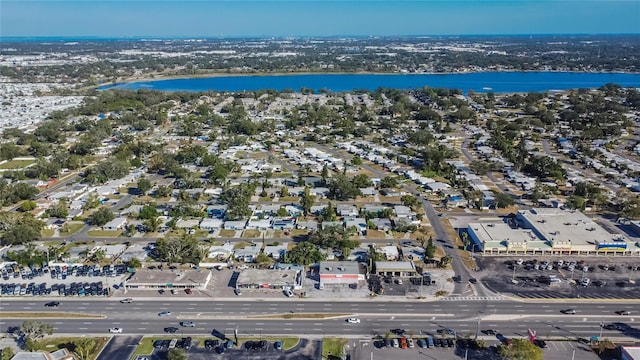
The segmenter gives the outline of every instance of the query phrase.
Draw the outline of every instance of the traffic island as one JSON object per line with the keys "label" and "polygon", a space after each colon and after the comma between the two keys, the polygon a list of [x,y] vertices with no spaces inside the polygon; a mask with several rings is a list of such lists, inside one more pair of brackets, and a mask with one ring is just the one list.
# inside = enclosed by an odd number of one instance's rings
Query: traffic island
{"label": "traffic island", "polygon": [[73,318],[82,319],[104,319],[107,317],[105,315],[97,314],[75,313],[65,312],[12,312],[3,312],[1,316],[5,319],[75,319]]}

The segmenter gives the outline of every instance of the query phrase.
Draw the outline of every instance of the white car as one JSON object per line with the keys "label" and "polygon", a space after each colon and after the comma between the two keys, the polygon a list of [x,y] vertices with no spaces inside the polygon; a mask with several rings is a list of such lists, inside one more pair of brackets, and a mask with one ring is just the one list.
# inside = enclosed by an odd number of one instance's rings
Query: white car
{"label": "white car", "polygon": [[347,322],[351,324],[358,324],[360,323],[360,319],[358,318],[350,318],[346,319]]}
{"label": "white car", "polygon": [[121,300],[120,299],[120,303],[132,303],[133,301],[133,299],[131,298],[126,298]]}
{"label": "white car", "polygon": [[122,328],[114,327],[115,328],[110,328],[109,331],[111,333],[122,333],[123,329]]}

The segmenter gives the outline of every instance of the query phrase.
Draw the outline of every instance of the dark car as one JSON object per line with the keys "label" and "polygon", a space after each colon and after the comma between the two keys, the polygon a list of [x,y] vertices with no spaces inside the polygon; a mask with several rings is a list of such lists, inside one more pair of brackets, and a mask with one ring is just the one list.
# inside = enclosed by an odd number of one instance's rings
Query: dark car
{"label": "dark car", "polygon": [[543,340],[537,339],[534,340],[534,345],[535,345],[541,348],[545,348],[547,347],[547,343]]}
{"label": "dark car", "polygon": [[204,344],[205,348],[210,350],[215,348],[220,345],[218,340],[212,340],[208,339],[210,340],[205,340]]}
{"label": "dark car", "polygon": [[192,343],[192,339],[191,337],[187,337],[182,340],[184,340],[183,347],[186,350],[190,350]]}
{"label": "dark car", "polygon": [[447,340],[446,338],[447,346],[449,347],[453,347],[455,344],[453,340],[454,339],[449,338]]}
{"label": "dark car", "polygon": [[52,302],[45,303],[44,306],[47,307],[58,307],[60,304],[60,302],[56,301],[50,301]]}
{"label": "dark car", "polygon": [[219,354],[223,354],[224,353],[226,349],[224,348],[226,347],[221,345],[216,348],[216,352]]}
{"label": "dark car", "polygon": [[391,329],[391,332],[394,334],[399,335],[403,335],[407,332],[405,331],[407,330],[398,328],[396,329]]}
{"label": "dark car", "polygon": [[283,341],[278,341],[274,342],[274,348],[277,350],[282,350],[283,343],[281,342]]}
{"label": "dark car", "polygon": [[495,336],[497,333],[498,332],[492,329],[485,329],[487,330],[482,330],[481,332],[486,335]]}
{"label": "dark car", "polygon": [[176,333],[179,329],[176,327],[168,327],[164,328],[164,330],[166,333]]}

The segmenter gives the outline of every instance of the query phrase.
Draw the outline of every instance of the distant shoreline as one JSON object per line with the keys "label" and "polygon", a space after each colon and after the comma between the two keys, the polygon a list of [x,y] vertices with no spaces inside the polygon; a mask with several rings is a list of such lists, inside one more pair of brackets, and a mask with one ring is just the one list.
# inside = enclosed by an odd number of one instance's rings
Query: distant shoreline
{"label": "distant shoreline", "polygon": [[359,72],[267,72],[245,73],[222,73],[218,72],[202,74],[180,75],[164,75],[160,74],[153,77],[146,76],[126,78],[115,82],[107,82],[94,86],[94,88],[109,86],[116,86],[120,84],[128,84],[142,82],[154,82],[158,81],[171,80],[227,77],[264,77],[318,75],[405,75],[409,76],[416,75],[461,75],[483,73],[530,73],[534,72],[545,73],[554,73],[603,74],[631,74],[639,75],[640,72],[620,71],[577,71],[555,70],[488,70],[484,71],[452,72],[432,72],[410,73],[386,72],[367,72],[363,71]]}

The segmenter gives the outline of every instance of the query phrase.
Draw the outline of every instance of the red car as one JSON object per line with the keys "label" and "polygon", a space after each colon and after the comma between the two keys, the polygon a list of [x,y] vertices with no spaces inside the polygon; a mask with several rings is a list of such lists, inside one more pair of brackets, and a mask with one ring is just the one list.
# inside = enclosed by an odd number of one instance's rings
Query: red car
{"label": "red car", "polygon": [[191,295],[192,294],[192,290],[190,289],[185,289],[185,293]]}

